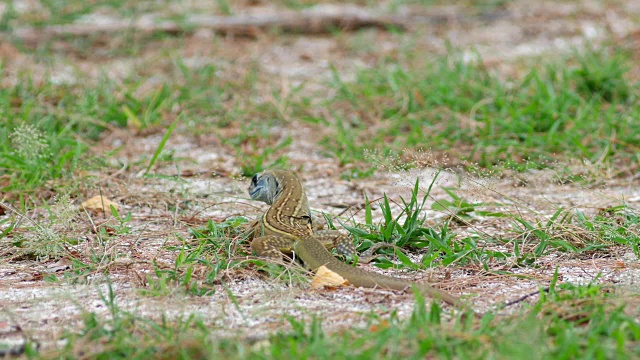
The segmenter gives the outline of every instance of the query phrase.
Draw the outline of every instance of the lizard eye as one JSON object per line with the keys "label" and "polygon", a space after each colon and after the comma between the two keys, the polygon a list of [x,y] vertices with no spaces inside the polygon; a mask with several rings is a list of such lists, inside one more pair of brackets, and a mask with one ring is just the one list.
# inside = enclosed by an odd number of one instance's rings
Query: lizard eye
{"label": "lizard eye", "polygon": [[258,184],[257,183],[258,174],[257,176],[257,174],[253,176],[251,182],[254,185]]}

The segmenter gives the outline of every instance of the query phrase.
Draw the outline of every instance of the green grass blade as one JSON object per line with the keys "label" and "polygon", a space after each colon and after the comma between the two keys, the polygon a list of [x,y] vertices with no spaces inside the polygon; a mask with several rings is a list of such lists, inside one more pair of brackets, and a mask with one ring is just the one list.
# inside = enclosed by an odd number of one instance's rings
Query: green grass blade
{"label": "green grass blade", "polygon": [[144,175],[147,175],[151,169],[155,164],[165,145],[171,135],[177,124],[178,118],[176,118],[171,124],[168,128],[166,132],[156,150],[146,170],[145,171]]}

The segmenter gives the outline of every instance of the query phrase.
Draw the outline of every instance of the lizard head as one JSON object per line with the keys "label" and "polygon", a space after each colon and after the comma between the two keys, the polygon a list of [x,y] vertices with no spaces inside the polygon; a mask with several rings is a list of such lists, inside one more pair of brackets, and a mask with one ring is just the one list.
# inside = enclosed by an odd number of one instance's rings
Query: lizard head
{"label": "lizard head", "polygon": [[262,201],[270,205],[275,201],[278,196],[282,191],[282,183],[281,179],[284,171],[276,170],[267,170],[254,175],[251,180],[251,183],[248,189],[249,195],[253,200]]}
{"label": "lizard head", "polygon": [[250,197],[254,200],[262,201],[270,205],[275,204],[281,214],[291,216],[308,216],[310,212],[307,203],[307,199],[302,185],[299,179],[295,173],[289,171],[279,170],[266,170],[253,176],[248,190]]}

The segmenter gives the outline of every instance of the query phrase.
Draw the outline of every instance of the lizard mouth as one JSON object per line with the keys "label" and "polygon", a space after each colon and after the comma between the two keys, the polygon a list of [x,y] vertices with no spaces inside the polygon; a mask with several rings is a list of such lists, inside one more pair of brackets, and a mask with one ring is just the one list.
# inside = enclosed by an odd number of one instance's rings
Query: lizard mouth
{"label": "lizard mouth", "polygon": [[274,200],[277,196],[281,189],[279,189],[279,184],[277,180],[273,178],[271,182],[268,177],[261,177],[252,179],[252,183],[249,187],[248,192],[252,200],[262,201],[268,204],[272,204]]}
{"label": "lizard mouth", "polygon": [[262,187],[258,186],[254,187],[249,189],[249,194],[252,199],[256,199],[258,196],[258,195],[262,189]]}
{"label": "lizard mouth", "polygon": [[259,197],[258,194],[263,188],[262,183],[262,181],[259,181],[259,177],[257,173],[251,178],[251,183],[248,189],[248,192],[251,198],[255,200]]}

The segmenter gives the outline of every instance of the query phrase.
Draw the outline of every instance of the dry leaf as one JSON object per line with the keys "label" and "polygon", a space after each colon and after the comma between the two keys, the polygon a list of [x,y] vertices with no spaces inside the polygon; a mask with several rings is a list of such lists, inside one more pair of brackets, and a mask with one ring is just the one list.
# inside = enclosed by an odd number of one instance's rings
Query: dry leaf
{"label": "dry leaf", "polygon": [[372,332],[376,332],[389,328],[389,322],[386,320],[381,320],[380,323],[376,324],[372,324],[369,328],[369,331]]}
{"label": "dry leaf", "polygon": [[80,205],[87,210],[96,211],[111,212],[110,207],[112,204],[117,211],[118,209],[118,205],[103,196],[97,195],[85,201]]}
{"label": "dry leaf", "polygon": [[318,267],[318,269],[311,283],[311,289],[319,289],[325,287],[337,287],[349,284],[343,277],[324,266]]}

